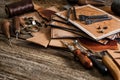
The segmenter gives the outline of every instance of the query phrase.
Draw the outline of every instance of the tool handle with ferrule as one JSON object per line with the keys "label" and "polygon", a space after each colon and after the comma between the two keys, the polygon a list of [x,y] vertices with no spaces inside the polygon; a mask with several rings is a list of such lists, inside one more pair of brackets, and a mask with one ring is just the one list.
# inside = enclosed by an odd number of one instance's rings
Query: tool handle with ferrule
{"label": "tool handle with ferrule", "polygon": [[15,32],[19,32],[20,34],[20,18],[17,16],[16,15],[13,19]]}
{"label": "tool handle with ferrule", "polygon": [[86,67],[87,68],[92,68],[93,66],[92,61],[87,57],[89,56],[85,55],[82,53],[80,53],[82,52],[78,49],[74,51],[74,55],[77,56],[82,65]]}
{"label": "tool handle with ferrule", "polygon": [[114,79],[115,80],[120,80],[120,71],[118,67],[117,66],[113,61],[108,55],[104,55],[102,59],[103,62],[109,70]]}
{"label": "tool handle with ferrule", "polygon": [[2,23],[1,29],[3,33],[7,38],[8,39],[10,39],[10,22],[6,19],[4,19]]}
{"label": "tool handle with ferrule", "polygon": [[103,74],[107,74],[108,70],[106,66],[97,60],[95,56],[93,55],[89,55],[91,56],[88,56],[91,60],[93,62],[93,66],[95,66],[98,70],[100,72]]}

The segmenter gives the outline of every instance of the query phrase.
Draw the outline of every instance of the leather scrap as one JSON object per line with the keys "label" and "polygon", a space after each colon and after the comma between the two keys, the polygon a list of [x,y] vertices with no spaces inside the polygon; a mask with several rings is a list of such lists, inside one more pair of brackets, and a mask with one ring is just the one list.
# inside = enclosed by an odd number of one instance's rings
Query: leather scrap
{"label": "leather scrap", "polygon": [[[80,31],[80,30],[69,24],[65,24],[60,22],[54,21],[54,20],[58,20],[59,21],[66,22],[64,20],[60,19],[60,18],[55,16],[55,17],[52,18],[55,19],[49,24],[55,25],[60,27],[62,28],[58,28],[52,27],[51,30],[51,38],[70,38],[81,37],[81,35],[88,36],[84,34],[82,34],[84,33]],[[73,30],[72,31],[64,29],[65,28]]]}
{"label": "leather scrap", "polygon": [[67,48],[61,41],[61,40],[69,43],[72,43],[74,39],[51,39],[49,45],[49,46],[62,48]]}
{"label": "leather scrap", "polygon": [[45,47],[47,47],[50,41],[50,31],[51,27],[47,27],[47,28],[44,27],[40,29],[40,31],[35,33],[31,33],[33,37],[32,38],[28,38],[27,41],[28,41],[41,45]]}
{"label": "leather scrap", "polygon": [[92,40],[84,38],[80,38],[79,41],[80,41],[82,45],[91,50],[96,52],[97,51],[101,51],[109,49],[113,50],[117,50],[118,48],[117,41],[114,40],[110,40],[107,44],[104,45]]}
{"label": "leather scrap", "polygon": [[52,6],[54,7],[52,7],[45,9],[41,9],[41,8],[36,11],[41,15],[39,16],[41,16],[45,19],[49,21],[51,20],[51,16],[55,14],[55,13],[59,11],[56,7]]}

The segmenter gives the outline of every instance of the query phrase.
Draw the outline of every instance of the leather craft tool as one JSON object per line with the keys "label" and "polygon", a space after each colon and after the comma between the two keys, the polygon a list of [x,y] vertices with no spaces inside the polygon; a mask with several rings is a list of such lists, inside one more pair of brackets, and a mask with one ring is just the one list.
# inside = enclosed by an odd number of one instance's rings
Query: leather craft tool
{"label": "leather craft tool", "polygon": [[107,20],[111,20],[113,18],[111,17],[107,17],[109,18],[105,18],[95,19],[86,19],[85,22],[86,24],[90,24],[103,21]]}
{"label": "leather craft tool", "polygon": [[13,23],[14,25],[13,26],[15,31],[16,39],[18,39],[21,29],[20,26],[20,18],[17,16],[16,15],[13,19]]}
{"label": "leather craft tool", "polygon": [[106,14],[102,14],[104,15],[97,15],[89,16],[83,15],[79,15],[79,20],[81,21],[85,21],[87,19],[99,19],[104,18],[108,18],[108,15]]}
{"label": "leather craft tool", "polygon": [[106,73],[107,75],[108,70],[106,66],[97,60],[97,59],[91,50],[89,50],[80,44],[81,43],[77,41],[79,40],[74,40],[74,44],[79,48],[81,52],[85,53],[91,60],[93,62],[93,66],[95,66],[98,70],[100,72],[105,75]]}
{"label": "leather craft tool", "polygon": [[93,63],[92,62],[87,56],[82,53],[81,53],[80,49],[74,48],[76,47],[67,43],[68,42],[60,41],[67,47],[68,47],[73,54],[75,58],[77,58],[85,68],[92,68],[93,67]]}
{"label": "leather craft tool", "polygon": [[105,65],[109,70],[114,79],[115,80],[120,80],[120,71],[116,64],[115,64],[111,58],[107,55],[107,51],[103,51],[100,53],[102,56],[102,60]]}
{"label": "leather craft tool", "polygon": [[5,19],[6,20],[3,20],[2,24],[1,29],[4,35],[5,35],[9,42],[9,45],[12,46],[11,42],[10,29],[10,22],[9,21]]}

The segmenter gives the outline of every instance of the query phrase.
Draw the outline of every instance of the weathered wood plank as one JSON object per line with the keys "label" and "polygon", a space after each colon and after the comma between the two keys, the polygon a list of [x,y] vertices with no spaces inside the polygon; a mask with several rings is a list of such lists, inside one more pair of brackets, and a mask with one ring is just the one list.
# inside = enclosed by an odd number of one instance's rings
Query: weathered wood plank
{"label": "weathered wood plank", "polygon": [[19,45],[14,45],[14,43],[12,48],[7,45],[7,44],[2,41],[0,41],[1,46],[0,47],[0,70],[4,71],[13,75],[14,76],[18,76],[17,79],[21,79],[18,77],[20,77],[26,80],[26,79],[31,80],[58,80],[56,79],[65,80],[71,80],[69,79],[76,80],[103,80],[105,79],[110,80],[110,77],[108,76],[105,77],[100,74],[99,73],[96,69],[88,70],[84,69],[79,63],[75,62],[74,61],[71,54],[68,52],[60,49],[54,48],[56,49],[48,48],[46,49],[40,46],[33,44],[28,44],[28,45],[26,44],[22,46],[22,44],[17,43],[15,43]]}
{"label": "weathered wood plank", "polygon": [[[111,76],[108,75],[106,76],[101,75],[98,71],[94,68],[90,70],[86,70],[80,63],[74,61],[71,53],[65,50],[57,48],[50,48],[52,47],[45,48],[41,46],[27,42],[27,41],[21,39],[15,40],[17,39],[12,38],[12,42],[13,46],[11,47],[7,45],[6,40],[5,40],[3,35],[0,35],[0,80],[112,80]],[[8,3],[15,0],[5,0],[6,3]],[[38,1],[39,3],[39,0],[33,0],[36,2]],[[57,0],[53,0],[55,1],[55,3],[57,2]],[[44,4],[48,6],[52,6],[50,5]],[[0,11],[0,16],[2,16],[1,13]],[[53,5],[58,5],[59,3]],[[58,1],[59,2],[61,0],[58,0]],[[2,9],[1,7],[0,5],[0,7]],[[63,1],[64,3],[64,0]]]}

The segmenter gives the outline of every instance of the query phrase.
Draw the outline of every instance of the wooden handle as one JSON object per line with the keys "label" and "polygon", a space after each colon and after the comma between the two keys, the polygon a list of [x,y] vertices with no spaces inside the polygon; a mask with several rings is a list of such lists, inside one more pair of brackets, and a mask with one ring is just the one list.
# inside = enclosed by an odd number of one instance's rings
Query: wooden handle
{"label": "wooden handle", "polygon": [[23,18],[19,18],[20,20],[20,25],[24,28],[25,28],[25,24],[26,26],[24,19]]}
{"label": "wooden handle", "polygon": [[4,35],[9,39],[10,39],[10,22],[9,21],[5,19],[6,20],[3,20],[2,24],[1,29]]}
{"label": "wooden handle", "polygon": [[115,80],[120,80],[120,71],[118,67],[117,66],[113,61],[108,55],[104,55],[102,59],[103,62],[109,70],[112,75],[114,79]]}
{"label": "wooden handle", "polygon": [[92,68],[93,66],[92,62],[86,55],[82,54],[80,50],[78,49],[74,51],[75,56],[77,56],[84,67],[85,66],[87,68]]}
{"label": "wooden handle", "polygon": [[16,16],[13,18],[14,25],[15,33],[17,32],[20,33],[20,18]]}

